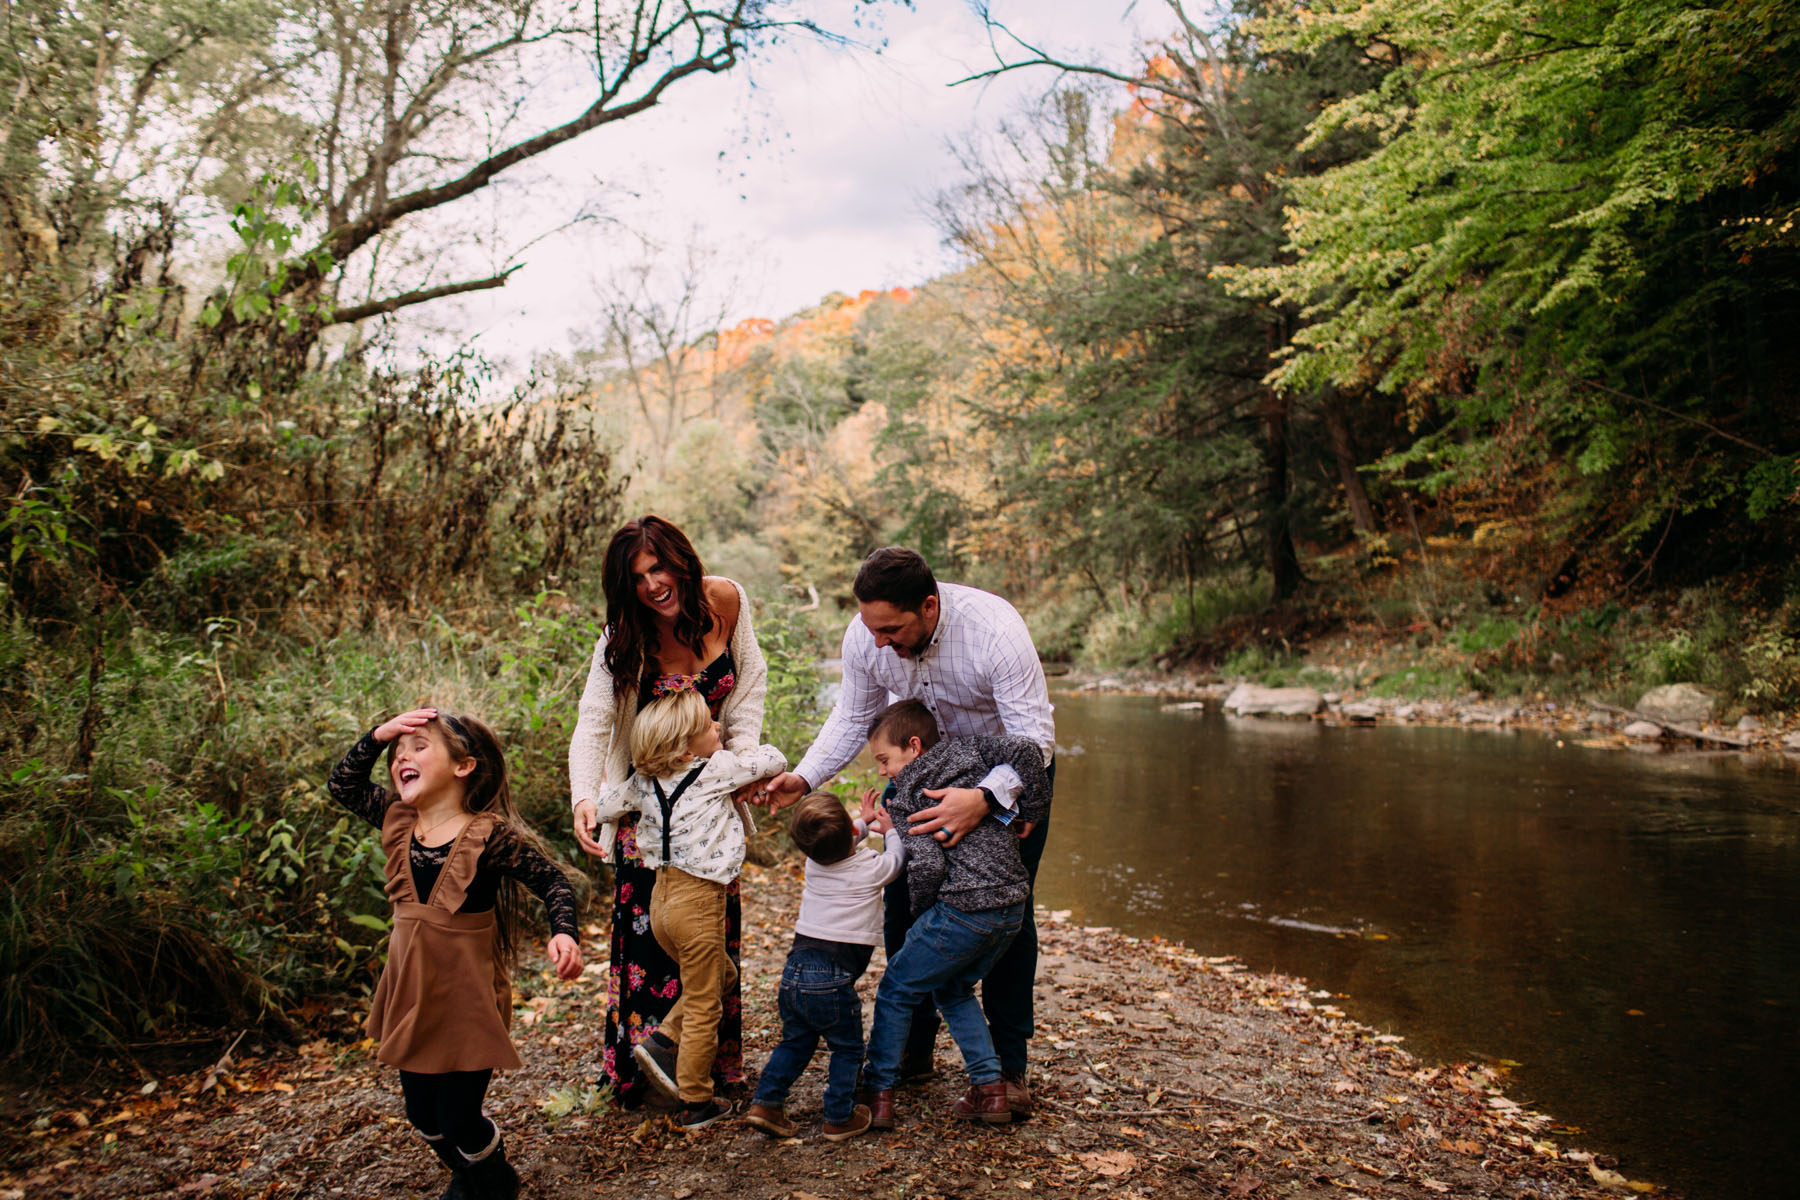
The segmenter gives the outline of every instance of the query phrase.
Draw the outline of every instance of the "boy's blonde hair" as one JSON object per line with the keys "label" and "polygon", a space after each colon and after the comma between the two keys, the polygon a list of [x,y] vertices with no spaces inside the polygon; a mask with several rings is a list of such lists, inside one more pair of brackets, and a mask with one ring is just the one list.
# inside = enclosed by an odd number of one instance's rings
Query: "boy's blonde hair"
{"label": "boy's blonde hair", "polygon": [[633,721],[630,744],[632,763],[638,773],[654,779],[674,774],[688,753],[690,742],[710,725],[711,717],[704,698],[695,690],[685,689],[660,697],[639,711]]}

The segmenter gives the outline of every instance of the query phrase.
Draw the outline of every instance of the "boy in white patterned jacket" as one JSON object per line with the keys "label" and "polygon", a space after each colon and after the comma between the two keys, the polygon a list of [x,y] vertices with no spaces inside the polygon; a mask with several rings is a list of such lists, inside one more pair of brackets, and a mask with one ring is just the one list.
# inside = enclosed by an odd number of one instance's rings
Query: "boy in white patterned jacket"
{"label": "boy in white patterned jacket", "polygon": [[633,809],[642,813],[637,839],[646,866],[658,870],[650,914],[652,935],[679,967],[681,994],[657,1031],[634,1047],[633,1056],[655,1089],[681,1105],[675,1128],[684,1132],[704,1128],[730,1112],[714,1098],[709,1069],[715,1056],[722,997],[737,973],[726,947],[726,890],[742,869],[752,819],[733,793],[748,784],[783,772],[786,757],[774,746],[762,745],[743,757],[723,749],[719,729],[698,692],[686,690],[661,697],[638,713],[631,731],[631,752],[635,775],[608,788],[595,808],[597,821],[613,821]]}

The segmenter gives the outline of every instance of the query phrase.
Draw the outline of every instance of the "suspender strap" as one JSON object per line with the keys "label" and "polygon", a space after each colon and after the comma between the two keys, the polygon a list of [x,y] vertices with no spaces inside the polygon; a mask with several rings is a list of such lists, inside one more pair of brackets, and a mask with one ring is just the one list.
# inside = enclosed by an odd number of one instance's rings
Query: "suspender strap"
{"label": "suspender strap", "polygon": [[679,783],[672,794],[665,795],[660,780],[652,779],[652,785],[660,806],[662,818],[662,861],[664,866],[670,865],[671,855],[671,816],[675,804],[688,787],[702,772],[706,764],[704,760],[695,766]]}

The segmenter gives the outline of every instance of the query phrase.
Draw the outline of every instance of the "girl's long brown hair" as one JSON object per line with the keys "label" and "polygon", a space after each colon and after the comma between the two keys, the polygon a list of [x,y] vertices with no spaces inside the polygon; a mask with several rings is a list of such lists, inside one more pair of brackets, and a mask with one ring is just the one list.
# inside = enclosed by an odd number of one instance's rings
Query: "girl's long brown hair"
{"label": "girl's long brown hair", "polygon": [[[504,756],[497,734],[484,722],[472,716],[441,711],[433,723],[440,731],[453,761],[473,759],[477,766],[464,780],[464,806],[471,813],[489,813],[553,863],[557,857],[519,815],[513,801]],[[524,886],[515,879],[502,878],[496,898],[496,952],[501,966],[510,977],[516,967],[524,915]],[[388,748],[390,770],[398,742],[397,738]]]}
{"label": "girl's long brown hair", "polygon": [[614,691],[621,704],[627,695],[636,695],[647,664],[652,661],[655,636],[652,616],[639,601],[631,572],[636,555],[648,549],[675,577],[680,606],[673,631],[677,640],[689,646],[697,656],[704,657],[705,639],[717,619],[703,588],[704,567],[690,542],[678,527],[662,518],[648,514],[625,523],[610,540],[603,562],[603,589],[607,605],[607,643],[603,658],[614,681]]}

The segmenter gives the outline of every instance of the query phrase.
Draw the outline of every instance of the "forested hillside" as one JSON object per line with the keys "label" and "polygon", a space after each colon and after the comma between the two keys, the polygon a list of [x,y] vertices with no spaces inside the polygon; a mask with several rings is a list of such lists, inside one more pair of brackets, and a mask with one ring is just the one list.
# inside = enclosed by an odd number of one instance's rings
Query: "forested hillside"
{"label": "forested hillside", "polygon": [[746,536],[794,583],[841,583],[862,551],[885,540],[916,543],[946,570],[1021,598],[1046,653],[1102,661],[1215,661],[1267,669],[1325,630],[1387,635],[1454,652],[1441,686],[1601,691],[1702,676],[1751,708],[1793,704],[1796,692],[1796,382],[1796,38],[1789,5],[1393,3],[1376,5],[1249,5],[1216,30],[1190,22],[1133,74],[1038,54],[1023,42],[997,72],[1037,72],[1051,90],[1041,106],[963,146],[964,179],[939,194],[938,223],[967,265],[905,294],[834,298],[773,326],[689,341],[688,385],[738,432],[730,449],[695,441],[644,495],[714,527],[715,545]]}
{"label": "forested hillside", "polygon": [[[1702,680],[1745,710],[1800,704],[1800,231],[1800,5],[1784,0],[1246,2],[1224,16],[1165,0],[1179,31],[1131,68],[1048,56],[998,30],[999,71],[1041,79],[1044,103],[961,146],[962,176],[938,182],[938,221],[961,266],[911,287],[833,296],[779,320],[707,323],[687,295],[643,295],[600,306],[586,351],[544,356],[524,379],[466,353],[429,361],[392,353],[396,324],[448,297],[506,286],[523,245],[496,245],[479,207],[509,170],[678,95],[686,79],[739,69],[771,44],[871,6],[739,3],[705,14],[655,6],[209,0],[171,5],[15,5],[0,68],[0,394],[4,399],[4,625],[0,627],[1,1050],[124,1047],[190,1021],[283,1019],[308,997],[367,986],[385,927],[374,846],[322,794],[329,763],[380,716],[427,699],[488,714],[507,739],[529,816],[569,849],[562,754],[599,616],[595,555],[622,515],[653,508],[691,532],[711,566],[749,584],[776,668],[771,741],[798,740],[812,718],[805,666],[841,631],[847,578],[870,547],[909,542],[949,577],[1003,590],[1023,607],[1047,657],[1281,672],[1324,638],[1373,639],[1433,663],[1416,686],[1607,694],[1648,681]],[[586,64],[588,91],[549,118],[522,86],[561,54]]]}

